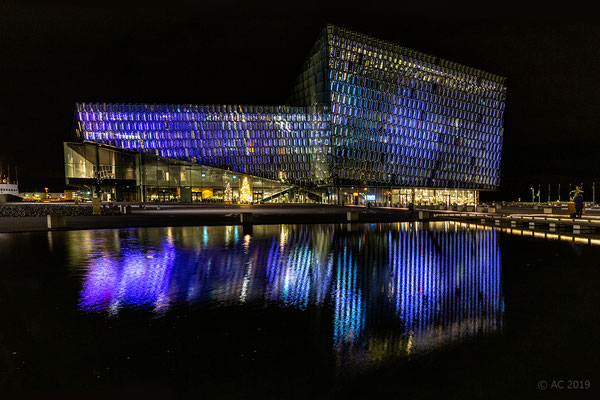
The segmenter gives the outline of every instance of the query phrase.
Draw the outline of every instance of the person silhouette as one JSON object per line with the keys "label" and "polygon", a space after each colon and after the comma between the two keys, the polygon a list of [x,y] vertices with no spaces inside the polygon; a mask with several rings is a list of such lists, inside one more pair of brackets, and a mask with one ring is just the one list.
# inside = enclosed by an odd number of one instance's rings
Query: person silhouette
{"label": "person silhouette", "polygon": [[576,193],[574,200],[575,206],[575,217],[577,218],[581,218],[582,216],[584,204],[583,192],[579,191],[581,192]]}

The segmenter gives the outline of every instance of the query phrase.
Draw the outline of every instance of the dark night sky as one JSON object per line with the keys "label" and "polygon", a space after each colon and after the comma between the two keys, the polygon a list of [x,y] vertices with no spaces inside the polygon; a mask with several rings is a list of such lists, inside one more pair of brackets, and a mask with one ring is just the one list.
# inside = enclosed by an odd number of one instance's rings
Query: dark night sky
{"label": "dark night sky", "polygon": [[505,199],[530,198],[530,184],[542,184],[542,201],[546,196],[548,184],[562,183],[564,197],[569,183],[600,181],[598,154],[600,51],[600,24],[563,10],[549,11],[519,8],[496,2],[488,9],[475,2],[463,7],[454,2],[395,2],[387,4],[372,2],[329,4],[297,1],[275,5],[250,2],[207,3],[200,1],[84,1],[37,1],[0,1],[0,160],[19,166],[21,190],[39,189],[48,184],[51,190],[63,190],[62,141],[69,140],[75,102],[284,104],[293,80],[320,30],[329,22],[457,62],[507,77],[508,87],[501,191],[491,196]]}

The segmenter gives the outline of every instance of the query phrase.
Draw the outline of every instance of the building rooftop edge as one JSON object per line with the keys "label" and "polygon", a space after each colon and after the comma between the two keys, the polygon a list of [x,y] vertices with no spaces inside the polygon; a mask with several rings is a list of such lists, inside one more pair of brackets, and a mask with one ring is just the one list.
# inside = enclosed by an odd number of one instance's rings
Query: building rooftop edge
{"label": "building rooftop edge", "polygon": [[129,105],[152,106],[164,106],[168,105],[203,107],[212,107],[216,106],[221,107],[253,107],[276,108],[301,109],[307,110],[316,109],[328,109],[328,104],[321,105],[299,106],[282,104],[278,105],[250,104],[237,104],[203,103],[158,103],[154,102],[150,103],[136,102],[117,102],[95,101],[75,101],[75,105],[97,104],[116,105]]}
{"label": "building rooftop edge", "polygon": [[352,30],[338,25],[328,23],[325,28],[336,28],[346,32],[347,33],[361,35],[373,40],[417,53],[417,54],[428,58],[433,57],[438,59],[438,65],[440,61],[444,61],[449,64],[463,67],[475,70],[477,72],[488,74],[502,81],[504,85],[507,79],[505,76],[483,70],[443,58],[408,47],[392,42],[388,40],[378,38],[374,36],[357,31]]}

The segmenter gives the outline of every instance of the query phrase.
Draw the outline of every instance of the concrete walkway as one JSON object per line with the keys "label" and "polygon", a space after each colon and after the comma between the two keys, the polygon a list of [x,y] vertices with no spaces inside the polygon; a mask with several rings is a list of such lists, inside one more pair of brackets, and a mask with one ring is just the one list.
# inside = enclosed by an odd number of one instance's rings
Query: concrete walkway
{"label": "concrete walkway", "polygon": [[[143,204],[132,203],[132,215],[98,216],[80,216],[66,217],[67,229],[97,229],[176,226],[227,225],[240,224],[240,214],[248,212],[253,213],[253,224],[347,223],[347,212],[354,212],[359,215],[355,222],[399,222],[414,221],[418,219],[418,212],[409,212],[407,208],[323,205],[313,204],[274,204],[252,205],[196,204]],[[521,207],[500,208],[497,213],[463,212],[427,209],[432,220],[455,220],[459,219],[467,221],[482,218],[500,217],[507,218],[543,219],[552,218],[569,220],[566,210],[555,208],[555,214],[539,214],[543,210]],[[0,217],[0,233],[15,232],[47,231],[46,217]],[[596,220],[600,221],[600,210],[588,210],[580,222],[594,224]]]}
{"label": "concrete walkway", "polygon": [[[240,224],[240,214],[249,212],[253,214],[254,224],[260,224],[343,223],[347,222],[347,211],[358,213],[358,222],[390,222],[413,221],[418,217],[404,209],[379,209],[349,206],[311,205],[263,205],[211,206],[165,205],[147,205],[145,209],[133,208],[131,215],[103,216],[88,216],[66,217],[67,229],[96,229],[175,226],[230,225]],[[0,221],[0,232],[14,232],[47,231],[46,218],[42,217],[2,217]]]}

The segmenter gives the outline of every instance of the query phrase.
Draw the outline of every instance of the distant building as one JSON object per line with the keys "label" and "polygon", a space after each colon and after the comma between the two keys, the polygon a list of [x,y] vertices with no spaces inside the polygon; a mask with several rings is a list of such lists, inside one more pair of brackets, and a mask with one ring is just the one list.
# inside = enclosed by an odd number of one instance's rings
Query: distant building
{"label": "distant building", "polygon": [[39,201],[46,200],[59,201],[66,200],[64,194],[59,192],[22,192],[20,195],[21,198],[26,201]]}
{"label": "distant building", "polygon": [[58,192],[24,192],[20,193],[21,199],[25,201],[48,201],[52,202],[63,201],[76,201],[87,200],[91,201],[92,199],[91,191],[66,190],[62,193]]}
{"label": "distant building", "polygon": [[69,184],[109,193],[117,200],[225,201],[225,193],[229,188],[238,200],[243,177],[249,178],[254,201],[312,201],[332,203],[373,201],[391,203],[461,204],[477,202],[478,190],[496,190],[499,185],[506,87],[504,78],[412,50],[329,24],[320,35],[297,79],[288,106],[104,104],[77,103],[73,133],[78,143],[65,143],[66,179]]}

